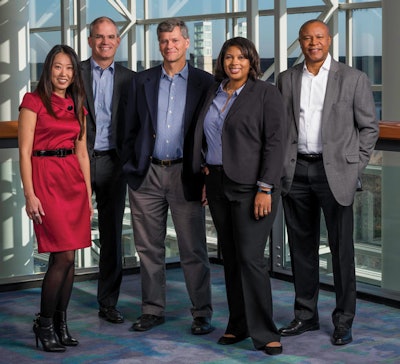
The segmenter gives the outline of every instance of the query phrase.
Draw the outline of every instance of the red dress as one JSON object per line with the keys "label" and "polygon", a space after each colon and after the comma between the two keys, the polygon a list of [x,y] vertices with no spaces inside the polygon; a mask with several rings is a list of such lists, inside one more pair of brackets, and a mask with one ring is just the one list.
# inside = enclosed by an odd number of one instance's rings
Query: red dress
{"label": "red dress", "polygon": [[[76,155],[72,154],[64,157],[50,156],[32,156],[32,176],[34,190],[42,205],[45,214],[42,218],[43,224],[33,224],[38,244],[38,252],[56,252],[79,249],[91,246],[91,236],[90,213],[87,190],[83,175]],[[79,123],[74,114],[72,98],[61,98],[53,93],[51,101],[53,109],[58,118],[57,119],[47,113],[46,109],[37,93],[26,93],[19,108],[28,108],[37,114],[37,119],[32,150],[53,150],[61,148],[70,149],[74,148],[75,141],[78,137],[80,129]]]}

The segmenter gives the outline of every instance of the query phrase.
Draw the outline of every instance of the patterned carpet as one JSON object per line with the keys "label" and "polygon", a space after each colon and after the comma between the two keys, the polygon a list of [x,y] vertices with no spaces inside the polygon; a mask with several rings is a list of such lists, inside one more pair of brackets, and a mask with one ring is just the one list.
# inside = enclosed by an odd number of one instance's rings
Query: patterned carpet
{"label": "patterned carpet", "polygon": [[[67,349],[66,353],[47,353],[35,348],[35,341],[32,329],[32,320],[39,307],[40,292],[39,288],[0,293],[0,363],[29,363],[114,364],[137,363],[212,364],[259,363],[263,362],[276,363],[400,363],[400,311],[395,308],[358,300],[357,314],[353,329],[353,343],[342,347],[335,347],[329,342],[332,329],[330,315],[334,302],[333,293],[321,291],[319,301],[321,330],[290,338],[282,338],[284,352],[281,356],[270,357],[259,351],[255,350],[250,339],[232,346],[221,346],[216,344],[217,339],[224,332],[227,314],[222,266],[212,265],[212,287],[214,310],[213,323],[217,330],[204,336],[194,336],[190,334],[191,317],[189,311],[190,305],[183,280],[182,272],[179,268],[169,269],[167,273],[167,297],[168,301],[166,323],[150,331],[141,333],[129,331],[131,324],[140,314],[140,283],[138,274],[124,276],[119,307],[126,317],[125,323],[117,325],[100,320],[97,316],[96,291],[96,281],[75,282],[69,313],[69,329],[80,342],[80,346]],[[275,318],[278,327],[292,320],[293,288],[291,283],[272,279]]]}

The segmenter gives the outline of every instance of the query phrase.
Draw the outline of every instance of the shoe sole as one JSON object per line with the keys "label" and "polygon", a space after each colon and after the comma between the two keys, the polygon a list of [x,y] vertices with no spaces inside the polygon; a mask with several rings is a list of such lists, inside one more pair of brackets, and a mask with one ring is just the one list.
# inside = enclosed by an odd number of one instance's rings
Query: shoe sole
{"label": "shoe sole", "polygon": [[199,331],[191,330],[191,333],[194,335],[203,335],[208,334],[215,330],[215,327],[210,327],[210,329],[202,331]]}

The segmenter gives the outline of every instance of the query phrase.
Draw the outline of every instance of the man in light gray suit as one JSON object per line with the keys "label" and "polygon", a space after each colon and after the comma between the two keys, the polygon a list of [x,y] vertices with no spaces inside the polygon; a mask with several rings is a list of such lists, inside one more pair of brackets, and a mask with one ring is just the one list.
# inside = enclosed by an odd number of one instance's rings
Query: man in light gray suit
{"label": "man in light gray suit", "polygon": [[378,136],[378,127],[371,88],[366,74],[333,60],[329,52],[331,37],[328,26],[320,20],[311,20],[302,25],[299,32],[299,40],[305,61],[280,74],[276,83],[283,96],[288,116],[288,149],[286,154],[282,189],[295,289],[294,320],[286,327],[280,329],[281,336],[292,336],[319,329],[318,309],[320,221],[321,208],[325,217],[332,260],[336,301],[336,306],[332,314],[332,320],[335,328],[332,337],[333,345],[345,345],[352,341],[352,327],[356,304],[356,287],[353,234],[353,202],[356,190],[361,187],[361,175],[369,160]]}

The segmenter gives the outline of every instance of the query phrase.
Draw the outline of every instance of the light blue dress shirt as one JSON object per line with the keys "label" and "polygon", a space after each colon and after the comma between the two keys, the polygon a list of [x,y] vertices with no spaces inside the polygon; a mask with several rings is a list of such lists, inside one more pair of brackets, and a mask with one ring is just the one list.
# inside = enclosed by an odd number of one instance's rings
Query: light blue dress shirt
{"label": "light blue dress shirt", "polygon": [[228,101],[228,95],[223,89],[228,80],[223,80],[216,91],[216,95],[205,117],[204,124],[204,132],[207,142],[206,163],[212,165],[222,165],[222,130],[225,119],[233,103],[242,90],[244,85],[234,92]]}
{"label": "light blue dress shirt", "polygon": [[188,73],[187,63],[184,68],[178,73],[171,78],[162,67],[162,72],[159,89],[158,102],[157,125],[155,147],[153,154],[155,158],[162,160],[174,160],[183,157],[184,129],[184,119],[186,100]]}
{"label": "light blue dress shirt", "polygon": [[114,80],[114,61],[109,67],[103,70],[91,57],[91,63],[93,83],[92,83],[94,102],[96,121],[96,135],[94,148],[95,150],[104,151],[116,148],[115,142],[116,138],[112,134],[111,120],[112,114],[112,99]]}

